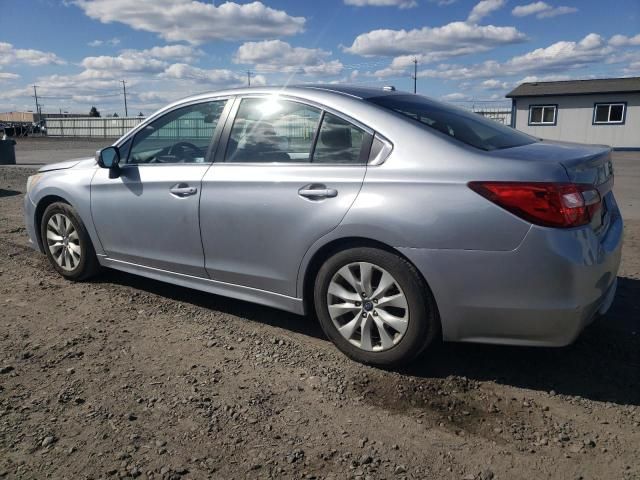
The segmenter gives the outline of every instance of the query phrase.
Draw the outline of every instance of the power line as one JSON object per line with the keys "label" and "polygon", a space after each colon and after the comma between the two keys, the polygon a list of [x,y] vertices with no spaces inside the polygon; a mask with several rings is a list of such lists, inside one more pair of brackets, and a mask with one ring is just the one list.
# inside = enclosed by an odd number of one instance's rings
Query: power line
{"label": "power line", "polygon": [[37,98],[44,99],[73,99],[79,97],[83,97],[87,96],[100,98],[113,97],[118,97],[123,94],[119,92],[118,93],[108,94],[96,94],[88,93],[84,95],[41,95]]}

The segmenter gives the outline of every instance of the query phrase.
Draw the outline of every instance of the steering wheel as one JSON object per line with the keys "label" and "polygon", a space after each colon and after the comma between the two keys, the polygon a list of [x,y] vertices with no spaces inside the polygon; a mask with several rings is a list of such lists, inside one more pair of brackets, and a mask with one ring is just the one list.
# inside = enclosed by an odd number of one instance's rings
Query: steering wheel
{"label": "steering wheel", "polygon": [[[167,152],[162,155],[158,155],[149,163],[174,163],[175,159],[167,160],[169,159],[163,159],[164,155],[173,157],[177,155],[185,155],[188,153],[192,161],[195,156],[201,154],[201,149],[195,145],[191,143],[183,141],[180,141],[163,150],[163,151]],[[186,159],[182,157],[180,163],[184,163]]]}
{"label": "steering wheel", "polygon": [[188,142],[182,141],[173,145],[169,148],[168,153],[170,155],[174,154],[175,150],[179,149],[186,153],[185,150],[189,150],[193,152],[193,153],[197,153],[200,154],[201,152],[200,148],[193,144]]}

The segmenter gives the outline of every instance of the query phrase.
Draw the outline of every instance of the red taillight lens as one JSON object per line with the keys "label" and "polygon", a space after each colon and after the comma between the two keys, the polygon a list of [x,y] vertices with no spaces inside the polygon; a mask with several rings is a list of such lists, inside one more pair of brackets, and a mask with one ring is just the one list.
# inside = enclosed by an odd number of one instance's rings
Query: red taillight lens
{"label": "red taillight lens", "polygon": [[476,192],[514,214],[534,224],[551,227],[567,228],[580,226],[588,224],[601,207],[601,198],[597,189],[593,185],[565,183],[529,182],[469,182],[469,187]]}

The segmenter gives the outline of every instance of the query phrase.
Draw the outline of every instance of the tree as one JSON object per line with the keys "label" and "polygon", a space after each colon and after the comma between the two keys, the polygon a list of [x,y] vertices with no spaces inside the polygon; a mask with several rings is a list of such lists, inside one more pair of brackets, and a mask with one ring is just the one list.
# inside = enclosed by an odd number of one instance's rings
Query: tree
{"label": "tree", "polygon": [[144,116],[142,112],[139,112],[138,117],[144,117]]}
{"label": "tree", "polygon": [[115,117],[119,117],[119,116],[115,111],[112,116]]}
{"label": "tree", "polygon": [[89,117],[101,117],[101,115],[100,113],[95,106],[92,106],[90,111],[89,113]]}

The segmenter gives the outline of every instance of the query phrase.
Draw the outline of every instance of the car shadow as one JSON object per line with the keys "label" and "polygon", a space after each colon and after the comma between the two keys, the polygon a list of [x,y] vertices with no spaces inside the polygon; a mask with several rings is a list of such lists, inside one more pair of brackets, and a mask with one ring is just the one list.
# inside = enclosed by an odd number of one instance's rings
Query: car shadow
{"label": "car shadow", "polygon": [[9,197],[19,195],[21,194],[21,192],[13,190],[1,189],[0,187],[0,198]]}
{"label": "car shadow", "polygon": [[200,291],[114,270],[109,269],[97,278],[96,282],[114,283],[197,306],[273,326],[319,339],[326,339],[317,321],[309,316],[305,317],[273,308]]}
{"label": "car shadow", "polygon": [[405,374],[423,378],[440,378],[453,375],[481,381],[492,381],[504,385],[582,397],[586,399],[624,404],[640,405],[640,304],[637,300],[640,296],[640,280],[618,277],[618,289],[615,301],[607,315],[599,318],[582,332],[574,344],[561,348],[534,348],[455,343],[444,343],[429,351],[420,359],[405,370]]}
{"label": "car shadow", "polygon": [[[401,370],[402,374],[426,379],[460,376],[479,381],[492,381],[504,385],[582,397],[586,399],[624,404],[640,405],[640,302],[640,280],[619,277],[618,291],[611,309],[607,315],[598,319],[581,334],[574,344],[561,348],[537,348],[458,343],[436,344],[411,365]],[[154,294],[320,339],[326,339],[316,319],[308,316],[304,317],[271,308],[173,285],[113,270],[107,270],[97,281],[118,284]]]}

